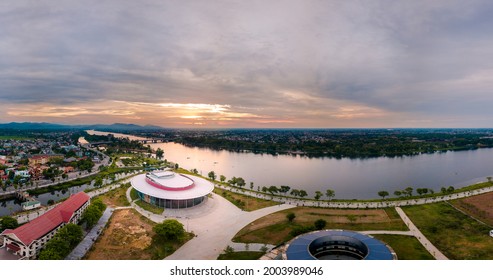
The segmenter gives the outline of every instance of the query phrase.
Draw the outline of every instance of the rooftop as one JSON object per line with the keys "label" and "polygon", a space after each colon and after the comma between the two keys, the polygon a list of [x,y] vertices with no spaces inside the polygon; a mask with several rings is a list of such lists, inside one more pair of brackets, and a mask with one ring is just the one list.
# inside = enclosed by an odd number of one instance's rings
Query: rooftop
{"label": "rooftop", "polygon": [[214,185],[210,182],[202,178],[190,175],[185,175],[174,173],[174,176],[166,179],[153,179],[160,184],[173,188],[178,188],[186,183],[190,183],[194,185],[190,188],[172,189],[165,189],[157,187],[149,183],[146,179],[146,174],[136,175],[131,182],[132,186],[138,191],[151,196],[163,199],[171,199],[178,200],[195,198],[205,196],[213,191]]}
{"label": "rooftop", "polygon": [[1,235],[15,235],[19,241],[26,245],[30,244],[35,240],[40,238],[59,226],[63,222],[68,223],[72,217],[74,212],[90,199],[89,195],[83,192],[73,195],[59,205],[54,208],[43,215],[15,229],[8,229],[3,231]]}

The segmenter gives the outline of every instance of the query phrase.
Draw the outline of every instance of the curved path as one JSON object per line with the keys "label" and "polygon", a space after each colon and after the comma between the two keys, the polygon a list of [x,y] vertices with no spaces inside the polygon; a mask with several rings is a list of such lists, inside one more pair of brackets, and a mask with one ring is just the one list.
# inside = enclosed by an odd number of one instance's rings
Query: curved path
{"label": "curved path", "polygon": [[[237,232],[250,223],[266,215],[279,211],[295,207],[294,205],[282,204],[269,207],[250,212],[242,211],[234,205],[224,198],[213,193],[212,195],[205,203],[182,211],[170,211],[166,209],[164,213],[160,215],[154,214],[144,210],[132,202],[132,205],[137,211],[155,222],[161,222],[167,218],[172,217],[180,221],[185,227],[187,231],[194,233],[197,236],[189,241],[166,259],[179,260],[215,260],[231,242],[231,239],[235,236]],[[127,199],[131,200],[130,195],[131,187],[127,191]]]}
{"label": "curved path", "polygon": [[227,187],[220,184],[215,184],[216,187],[233,192],[263,199],[275,201],[283,203],[292,204],[298,206],[309,206],[318,207],[358,209],[375,208],[397,207],[413,205],[419,205],[439,202],[446,201],[468,197],[486,193],[493,192],[493,186],[474,190],[445,195],[434,197],[420,198],[416,198],[404,200],[389,201],[381,200],[383,201],[363,202],[353,201],[342,202],[322,200],[320,201],[287,197],[274,196],[249,190],[232,187]]}

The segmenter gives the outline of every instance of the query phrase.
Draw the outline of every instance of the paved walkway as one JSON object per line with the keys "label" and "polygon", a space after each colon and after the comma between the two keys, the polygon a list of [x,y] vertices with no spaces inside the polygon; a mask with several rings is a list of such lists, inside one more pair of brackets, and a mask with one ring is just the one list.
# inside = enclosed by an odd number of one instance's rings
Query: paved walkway
{"label": "paved walkway", "polygon": [[275,201],[283,203],[292,204],[298,206],[310,206],[319,207],[359,209],[376,208],[397,207],[413,205],[419,205],[451,200],[468,197],[485,193],[493,192],[493,187],[488,187],[480,189],[451,194],[428,198],[417,198],[404,200],[390,201],[358,202],[358,201],[353,202],[349,201],[342,202],[322,200],[321,201],[309,200],[287,197],[272,196],[268,194],[261,193],[250,190],[224,186],[220,184],[215,184],[216,187],[233,192],[255,197],[263,199]]}
{"label": "paved walkway", "polygon": [[[248,212],[241,210],[224,198],[215,194],[211,194],[207,201],[189,209],[171,210],[166,209],[161,215],[154,214],[144,210],[133,202],[132,205],[138,212],[155,222],[161,222],[168,218],[174,218],[182,223],[187,231],[195,233],[196,237],[189,241],[166,259],[183,260],[215,260],[223,251],[227,246],[232,244],[231,240],[237,232],[250,223],[266,215],[279,211],[295,207],[294,205],[283,204]],[[127,199],[131,201],[130,195],[131,187],[127,191]],[[252,248],[256,248],[254,244]]]}
{"label": "paved walkway", "polygon": [[400,207],[396,207],[397,212],[413,234],[418,240],[426,249],[428,252],[438,260],[448,260],[448,258],[435,247],[419,230]]}
{"label": "paved walkway", "polygon": [[101,218],[100,218],[98,222],[84,238],[74,249],[66,258],[66,260],[75,260],[82,259],[102,232],[112,214],[114,209],[107,207]]}
{"label": "paved walkway", "polygon": [[177,219],[197,235],[191,240],[166,259],[177,260],[215,260],[231,242],[232,238],[245,226],[254,221],[266,215],[279,211],[295,207],[291,205],[284,204],[265,208],[250,212],[242,211],[221,196],[213,194],[212,198],[216,205],[210,213],[201,217],[193,217],[186,219]]}

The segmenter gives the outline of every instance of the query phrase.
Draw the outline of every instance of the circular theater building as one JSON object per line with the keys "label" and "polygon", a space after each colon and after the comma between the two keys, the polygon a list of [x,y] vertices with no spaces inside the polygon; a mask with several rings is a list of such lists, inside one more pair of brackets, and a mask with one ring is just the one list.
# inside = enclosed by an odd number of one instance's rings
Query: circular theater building
{"label": "circular theater building", "polygon": [[131,181],[131,185],[137,192],[140,199],[148,203],[165,208],[179,209],[192,207],[202,203],[213,190],[214,186],[211,182],[199,177],[176,173],[170,170],[158,170],[151,172],[135,176]]}
{"label": "circular theater building", "polygon": [[294,239],[288,244],[284,258],[290,260],[381,260],[393,260],[397,259],[396,255],[392,252],[391,248],[382,242],[367,235],[351,231],[341,230],[326,230],[313,232],[299,236]]}

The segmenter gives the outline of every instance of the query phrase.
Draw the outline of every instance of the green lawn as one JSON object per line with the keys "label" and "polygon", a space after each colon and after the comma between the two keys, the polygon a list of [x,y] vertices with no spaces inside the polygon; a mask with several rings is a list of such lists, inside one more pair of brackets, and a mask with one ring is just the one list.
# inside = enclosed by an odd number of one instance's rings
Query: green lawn
{"label": "green lawn", "polygon": [[[298,207],[270,214],[251,223],[239,231],[233,239],[234,242],[247,243],[252,243],[273,244],[277,245],[288,241],[297,235],[301,233],[298,229],[315,230],[308,227],[313,227],[315,221],[319,219],[324,219],[327,223],[324,229],[342,229],[358,231],[371,230],[407,230],[406,226],[398,216],[394,209],[370,209],[366,210],[362,209],[358,210],[313,208],[309,207]],[[286,215],[291,212],[295,214],[295,218],[292,223],[286,219]]]}
{"label": "green lawn", "polygon": [[133,187],[130,192],[130,196],[132,200],[133,201],[137,199],[139,199],[138,193]]}
{"label": "green lawn", "polygon": [[443,253],[450,259],[493,259],[493,238],[489,236],[490,227],[483,225],[445,203],[430,204],[415,206],[403,207],[403,209],[413,222],[432,243]]}
{"label": "green lawn", "polygon": [[135,201],[135,202],[137,205],[145,210],[155,214],[157,214],[159,215],[163,213],[164,209],[150,204],[140,200]]}
{"label": "green lawn", "polygon": [[399,260],[433,260],[434,258],[421,244],[416,238],[412,236],[398,235],[371,235],[389,245],[394,251],[396,253]]}
{"label": "green lawn", "polygon": [[268,200],[261,199],[254,197],[247,196],[242,194],[234,193],[223,189],[215,188],[214,193],[222,196],[235,205],[239,208],[245,211],[252,211],[267,207],[268,207],[280,204],[281,203]]}

